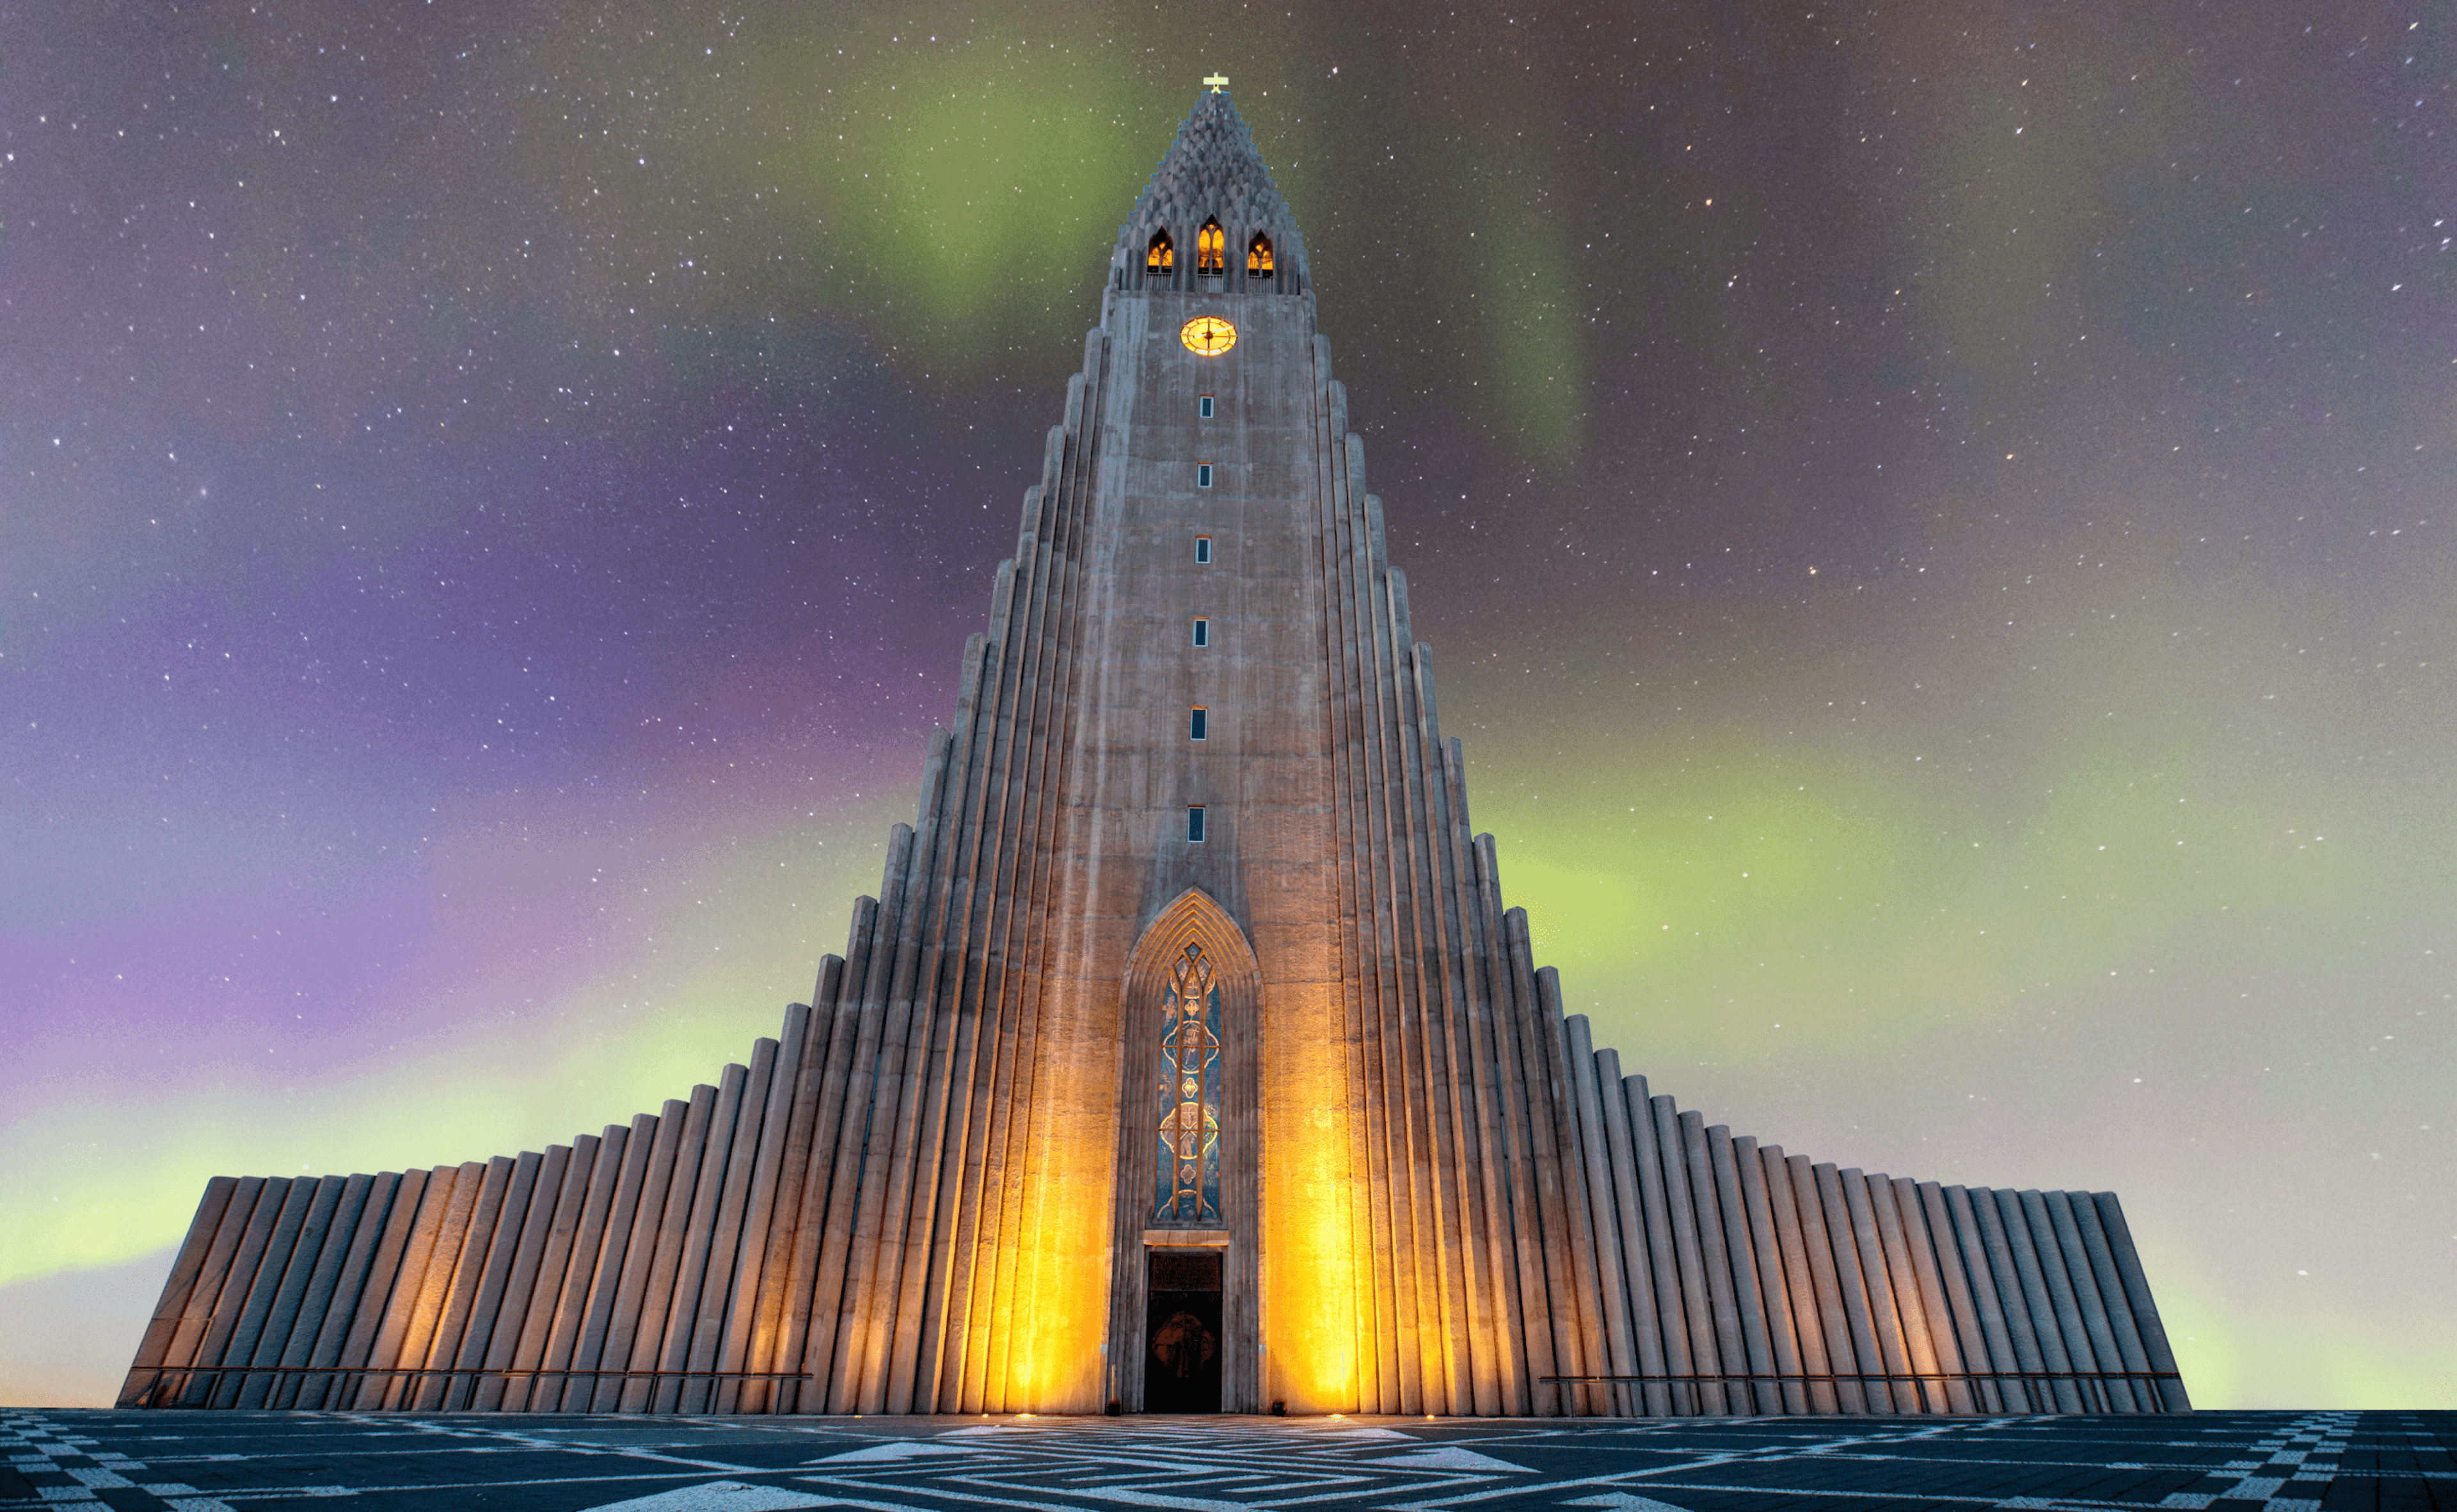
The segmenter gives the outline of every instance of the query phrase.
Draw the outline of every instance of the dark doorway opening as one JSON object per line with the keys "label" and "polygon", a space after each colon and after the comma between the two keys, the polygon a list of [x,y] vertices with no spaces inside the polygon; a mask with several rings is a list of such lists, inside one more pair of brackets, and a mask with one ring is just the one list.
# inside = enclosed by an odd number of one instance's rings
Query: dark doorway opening
{"label": "dark doorway opening", "polygon": [[1222,1410],[1222,1253],[1217,1250],[1155,1250],[1148,1253],[1148,1303],[1146,1333],[1144,1410],[1150,1413],[1212,1414]]}

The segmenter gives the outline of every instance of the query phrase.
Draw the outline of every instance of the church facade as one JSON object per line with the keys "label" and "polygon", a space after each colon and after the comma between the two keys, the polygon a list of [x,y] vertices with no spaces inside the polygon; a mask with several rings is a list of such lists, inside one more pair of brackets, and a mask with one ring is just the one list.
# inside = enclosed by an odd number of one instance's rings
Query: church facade
{"label": "church facade", "polygon": [[953,722],[931,738],[916,822],[895,828],[881,884],[779,1033],[685,1099],[549,1150],[422,1171],[211,1182],[127,1379],[121,1405],[673,1413],[1339,1412],[1494,1416],[2185,1410],[2188,1401],[2114,1195],[1968,1189],[1835,1169],[1705,1124],[1592,1045],[1503,896],[1492,838],[1471,829],[1459,745],[1441,736],[1434,682],[1315,314],[1304,240],[1226,93],[1204,94],[1120,234],[1102,305],[962,672]]}

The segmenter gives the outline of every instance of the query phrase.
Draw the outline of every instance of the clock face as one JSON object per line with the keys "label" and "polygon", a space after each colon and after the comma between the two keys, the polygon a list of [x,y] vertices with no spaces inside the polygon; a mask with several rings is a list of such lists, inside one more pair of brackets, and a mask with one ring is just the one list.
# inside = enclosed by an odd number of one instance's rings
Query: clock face
{"label": "clock face", "polygon": [[1233,324],[1226,319],[1215,316],[1201,316],[1187,321],[1181,328],[1181,339],[1187,347],[1199,355],[1215,356],[1226,354],[1235,343],[1238,333]]}

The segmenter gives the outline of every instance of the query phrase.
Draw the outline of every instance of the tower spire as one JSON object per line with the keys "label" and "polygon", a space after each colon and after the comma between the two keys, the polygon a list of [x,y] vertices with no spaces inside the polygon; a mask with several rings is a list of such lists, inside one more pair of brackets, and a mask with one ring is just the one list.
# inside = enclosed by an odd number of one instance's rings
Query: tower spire
{"label": "tower spire", "polygon": [[[1302,238],[1244,119],[1226,90],[1226,75],[1211,76],[1121,231],[1112,260],[1112,290],[1175,289],[1195,292],[1270,292],[1311,295]],[[1205,260],[1199,244],[1206,227],[1215,226],[1224,253],[1216,262]]]}

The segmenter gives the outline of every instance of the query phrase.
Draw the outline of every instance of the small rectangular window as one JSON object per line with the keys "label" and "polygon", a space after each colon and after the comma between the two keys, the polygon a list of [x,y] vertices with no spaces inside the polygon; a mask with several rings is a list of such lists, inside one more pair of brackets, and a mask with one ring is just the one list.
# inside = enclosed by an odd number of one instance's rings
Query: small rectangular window
{"label": "small rectangular window", "polygon": [[1210,488],[1213,485],[1213,466],[1208,464],[1198,465],[1197,473],[1197,487],[1202,488]]}
{"label": "small rectangular window", "polygon": [[1210,419],[1215,417],[1215,395],[1205,394],[1199,397],[1199,418]]}
{"label": "small rectangular window", "polygon": [[1212,559],[1212,538],[1207,535],[1195,537],[1194,560],[1199,564],[1209,564]]}
{"label": "small rectangular window", "polygon": [[1189,806],[1187,811],[1187,838],[1189,842],[1200,842],[1205,839],[1206,811],[1203,806]]}
{"label": "small rectangular window", "polygon": [[1197,648],[1208,647],[1209,642],[1209,622],[1207,618],[1197,617],[1192,620],[1192,645]]}
{"label": "small rectangular window", "polygon": [[1190,709],[1188,724],[1189,739],[1201,741],[1208,738],[1208,708],[1197,706]]}

